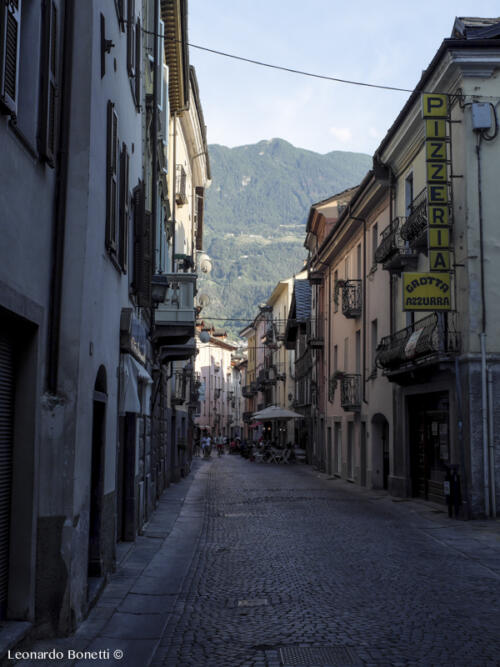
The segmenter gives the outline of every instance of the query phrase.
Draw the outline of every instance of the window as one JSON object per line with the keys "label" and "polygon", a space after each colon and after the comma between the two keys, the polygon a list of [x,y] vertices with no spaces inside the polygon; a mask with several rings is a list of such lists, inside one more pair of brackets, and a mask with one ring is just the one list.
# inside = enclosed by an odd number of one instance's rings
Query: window
{"label": "window", "polygon": [[123,272],[127,273],[128,257],[128,233],[130,214],[129,176],[129,156],[127,146],[123,143],[120,159],[120,189],[119,228],[119,241],[118,258],[119,264]]}
{"label": "window", "polygon": [[353,449],[354,445],[353,441],[354,437],[354,426],[353,422],[348,422],[347,445],[347,479],[354,479],[354,454]]}
{"label": "window", "polygon": [[414,190],[413,183],[413,175],[412,173],[408,175],[405,181],[405,216],[409,216],[411,212],[411,204],[413,200],[413,194]]}
{"label": "window", "polygon": [[124,0],[115,0],[115,6],[118,20],[122,31],[126,30],[125,29],[124,14]]}
{"label": "window", "polygon": [[126,29],[127,43],[127,70],[130,77],[135,77],[136,58],[135,55],[135,0],[127,0],[127,25]]}
{"label": "window", "polygon": [[378,245],[378,223],[375,223],[372,228],[372,263],[375,268],[377,264],[376,260],[375,255]]}
{"label": "window", "polygon": [[151,303],[152,252],[152,227],[151,214],[145,210],[145,190],[143,182],[139,182],[133,193],[134,241],[134,250],[133,291],[136,295],[138,305],[144,307],[150,307]]}
{"label": "window", "polygon": [[126,31],[127,53],[127,69],[130,81],[131,89],[135,104],[138,110],[141,102],[141,27],[140,19],[135,17],[136,9],[135,0],[121,0],[127,3]]}
{"label": "window", "polygon": [[371,356],[372,374],[376,372],[376,353],[378,342],[378,322],[375,318],[371,323]]}
{"label": "window", "polygon": [[360,279],[362,278],[362,259],[361,244],[358,244],[356,253],[357,255],[357,278]]}
{"label": "window", "polygon": [[349,366],[349,339],[347,336],[344,340],[344,366],[343,371],[347,373]]}
{"label": "window", "polygon": [[339,292],[337,282],[338,284],[338,271],[337,269],[334,273],[334,312],[338,312],[338,308],[339,296],[338,297]]}
{"label": "window", "polygon": [[341,473],[342,442],[341,433],[341,422],[335,422],[334,427],[334,473],[340,475]]}
{"label": "window", "polygon": [[334,374],[338,369],[338,345],[334,345],[333,358],[333,368]]}
{"label": "window", "polygon": [[126,274],[128,263],[128,232],[130,217],[129,170],[129,155],[126,144],[122,145],[121,152],[118,136],[118,119],[115,106],[112,102],[108,100],[107,119],[107,157],[106,176],[107,180],[106,189],[106,236],[105,241],[106,249],[117,267]]}
{"label": "window", "polygon": [[0,57],[0,100],[5,109],[15,115],[17,114],[19,85],[19,69],[21,34],[21,0],[10,3],[1,2],[0,9]]}
{"label": "window", "polygon": [[361,331],[357,329],[355,336],[355,352],[356,356],[355,363],[356,372],[358,375],[361,371]]}
{"label": "window", "polygon": [[55,129],[56,117],[57,77],[57,9],[54,2],[46,2],[44,8],[42,53],[41,72],[42,70],[41,106],[39,144],[40,153],[50,165],[54,167],[56,133]]}
{"label": "window", "polygon": [[118,119],[114,103],[108,100],[107,119],[107,180],[106,197],[107,201],[106,208],[106,247],[109,252],[116,256],[118,245],[117,209],[118,189],[118,156],[119,152],[118,137]]}
{"label": "window", "polygon": [[[56,149],[56,119],[59,60],[58,33],[58,10],[54,0],[46,0],[40,9],[40,3],[18,0],[11,0],[7,2],[0,2],[0,111],[11,116],[12,122],[9,126],[34,158],[40,158],[53,167]],[[38,57],[36,49],[40,49]]]}

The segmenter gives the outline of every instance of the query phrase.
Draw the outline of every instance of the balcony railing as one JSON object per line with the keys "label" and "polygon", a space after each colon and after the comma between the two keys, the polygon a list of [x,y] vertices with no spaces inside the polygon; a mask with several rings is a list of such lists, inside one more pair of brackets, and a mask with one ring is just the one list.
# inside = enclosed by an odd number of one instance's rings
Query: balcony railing
{"label": "balcony railing", "polygon": [[246,423],[250,423],[252,420],[252,416],[253,412],[251,411],[245,411],[247,412],[243,412],[243,421]]}
{"label": "balcony railing", "polygon": [[375,252],[375,261],[382,264],[384,269],[393,270],[393,269],[400,270],[415,262],[417,256],[409,245],[401,236],[401,227],[405,224],[406,218],[400,217],[393,220],[382,232],[382,236],[381,241]]}
{"label": "balcony railing", "polygon": [[414,248],[426,243],[427,217],[427,192],[425,188],[414,198],[410,205],[410,213],[400,230],[401,236],[404,240],[409,242]]}
{"label": "balcony railing", "polygon": [[456,330],[456,322],[455,313],[448,313],[440,315],[434,313],[391,335],[382,338],[377,349],[376,364],[389,375],[393,372],[400,371],[408,366],[412,371],[417,363],[421,365],[427,362],[435,363],[445,356],[458,353],[460,346],[460,335]]}
{"label": "balcony railing", "polygon": [[242,386],[241,392],[243,397],[246,398],[252,398],[257,392],[256,388],[253,383],[249,385]]}
{"label": "balcony railing", "polygon": [[341,407],[346,411],[358,411],[361,406],[361,374],[345,374],[341,379],[340,390],[341,388]]}
{"label": "balcony railing", "polygon": [[306,331],[307,343],[309,347],[315,349],[322,348],[324,344],[324,337],[322,327],[322,318],[315,318],[307,322]]}
{"label": "balcony railing", "polygon": [[342,290],[342,312],[345,317],[350,318],[357,318],[361,315],[362,309],[362,280],[358,279],[345,281]]}
{"label": "balcony railing", "polygon": [[158,337],[171,336],[173,340],[165,343],[176,342],[176,338],[185,338],[186,341],[194,335],[195,316],[194,299],[197,275],[193,273],[170,273],[165,275],[168,285],[165,298],[154,311]]}

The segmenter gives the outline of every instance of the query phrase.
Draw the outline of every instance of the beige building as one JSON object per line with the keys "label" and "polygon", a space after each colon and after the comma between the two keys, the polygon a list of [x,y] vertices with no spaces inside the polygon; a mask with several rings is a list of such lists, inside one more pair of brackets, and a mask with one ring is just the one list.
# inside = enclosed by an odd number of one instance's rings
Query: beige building
{"label": "beige building", "polygon": [[[370,171],[357,190],[351,191],[349,202],[338,210],[338,195],[314,206],[310,219],[308,242],[310,250],[309,274],[312,284],[312,320],[316,322],[318,332],[308,340],[314,351],[312,382],[317,383],[316,404],[319,415],[314,436],[315,459],[328,472],[370,488],[387,488],[389,479],[392,415],[392,387],[375,366],[376,350],[380,337],[389,333],[389,277],[378,267],[373,255],[378,245],[379,231],[387,225],[389,218],[387,177],[379,178]],[[322,230],[321,216],[326,224],[326,234],[318,239],[316,230]]]}
{"label": "beige building", "polygon": [[[394,481],[399,493],[444,501],[444,481],[450,467],[457,469],[461,478],[462,503],[464,514],[493,514],[499,496],[494,484],[499,472],[498,435],[499,418],[496,391],[499,379],[498,357],[500,351],[498,293],[500,287],[497,214],[499,197],[495,179],[500,167],[500,149],[495,102],[500,93],[497,76],[500,66],[497,20],[456,19],[451,39],[445,40],[374,157],[392,171],[391,196],[394,217],[379,249],[378,259],[392,275],[392,334],[382,340],[377,361],[394,386],[396,443]],[[449,310],[433,312],[424,309],[431,302],[420,286],[411,294],[412,285],[393,266],[402,255],[412,271],[439,277],[448,287]],[[402,303],[419,310],[402,310]],[[436,173],[441,164],[442,177]],[[432,114],[430,121],[422,116]]]}

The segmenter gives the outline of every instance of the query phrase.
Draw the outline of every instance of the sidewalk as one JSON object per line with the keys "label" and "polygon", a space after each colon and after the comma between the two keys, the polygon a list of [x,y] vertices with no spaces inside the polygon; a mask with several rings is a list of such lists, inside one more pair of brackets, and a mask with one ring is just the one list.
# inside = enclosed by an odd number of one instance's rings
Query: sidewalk
{"label": "sidewalk", "polygon": [[406,521],[416,529],[425,533],[430,537],[441,544],[459,552],[468,558],[479,563],[500,579],[500,519],[485,519],[463,520],[448,517],[448,511],[446,506],[415,498],[399,498],[389,495],[387,491],[369,489],[362,487],[325,473],[321,473],[307,465],[306,471],[310,474],[322,480],[329,485],[333,484],[347,493],[366,498],[368,501],[383,505],[402,520]]}
{"label": "sidewalk", "polygon": [[[158,506],[144,532],[130,547],[112,575],[99,600],[74,635],[67,638],[37,641],[27,649],[16,649],[20,651],[60,651],[65,659],[5,661],[20,666],[53,664],[64,665],[118,665],[129,667],[145,666],[150,663],[174,607],[197,546],[204,517],[206,480],[209,463],[194,459],[190,475],[167,489],[159,501]],[[94,656],[83,659],[71,651],[97,652]]]}

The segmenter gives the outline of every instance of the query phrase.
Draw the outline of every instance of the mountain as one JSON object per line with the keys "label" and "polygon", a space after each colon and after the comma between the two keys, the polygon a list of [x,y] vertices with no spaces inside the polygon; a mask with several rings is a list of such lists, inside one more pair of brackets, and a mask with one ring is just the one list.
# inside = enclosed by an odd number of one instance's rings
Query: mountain
{"label": "mountain", "polygon": [[206,192],[204,234],[204,248],[213,260],[213,271],[207,276],[200,277],[199,292],[210,295],[211,303],[201,312],[201,317],[214,323],[235,333],[256,316],[258,304],[266,300],[278,281],[301,271],[306,255],[304,246],[305,225],[311,205],[359,183],[371,166],[371,156],[363,154],[337,151],[324,154],[298,148],[279,138],[255,144],[233,148],[217,145],[208,145],[213,183]]}

